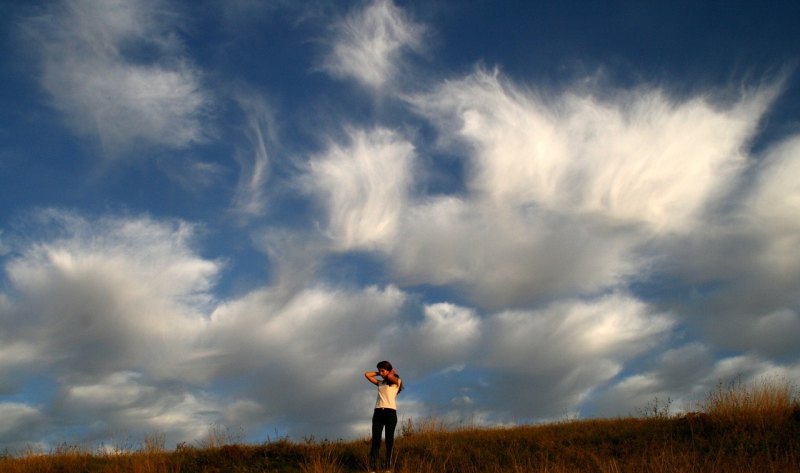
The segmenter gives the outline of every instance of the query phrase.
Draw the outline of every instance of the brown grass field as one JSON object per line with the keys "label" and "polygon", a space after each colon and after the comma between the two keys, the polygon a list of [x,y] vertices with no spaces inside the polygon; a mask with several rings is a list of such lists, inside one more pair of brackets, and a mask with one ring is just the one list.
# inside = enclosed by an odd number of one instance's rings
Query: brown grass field
{"label": "brown grass field", "polygon": [[[783,381],[768,381],[749,386],[719,386],[690,414],[670,415],[667,405],[655,403],[636,417],[609,419],[564,421],[550,424],[509,428],[447,427],[437,420],[406,421],[397,429],[395,473],[546,472],[550,473],[577,472],[800,472],[800,402],[793,384]],[[142,446],[134,451],[112,454],[88,451],[64,445],[46,454],[31,452],[0,457],[0,473],[104,472],[157,473],[266,472],[337,473],[367,471],[368,440],[291,442],[285,438],[260,445],[225,444],[224,434],[197,446],[182,444],[170,452],[163,448],[163,436],[153,435],[145,439]]]}

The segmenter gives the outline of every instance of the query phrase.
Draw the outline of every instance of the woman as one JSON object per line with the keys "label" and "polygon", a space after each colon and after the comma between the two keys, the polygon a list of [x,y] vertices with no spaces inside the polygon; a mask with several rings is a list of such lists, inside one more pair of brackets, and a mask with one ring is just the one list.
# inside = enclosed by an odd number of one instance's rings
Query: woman
{"label": "woman", "polygon": [[[403,389],[401,380],[396,371],[388,361],[382,361],[377,364],[378,371],[368,371],[364,373],[366,378],[378,387],[378,395],[372,419],[372,438],[370,458],[372,472],[377,469],[377,463],[381,440],[382,431],[385,427],[386,459],[384,465],[387,470],[391,467],[391,463],[395,429],[397,424],[397,417],[396,396]],[[380,375],[381,381],[375,378]]]}

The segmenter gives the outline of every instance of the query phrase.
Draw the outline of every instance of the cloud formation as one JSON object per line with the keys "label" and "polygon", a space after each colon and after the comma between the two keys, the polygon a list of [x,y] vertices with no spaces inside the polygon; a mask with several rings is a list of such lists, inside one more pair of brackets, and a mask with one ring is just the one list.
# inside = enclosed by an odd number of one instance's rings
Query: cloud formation
{"label": "cloud formation", "polygon": [[676,102],[656,88],[621,92],[611,99],[601,99],[596,92],[566,91],[547,99],[501,78],[498,72],[479,70],[463,79],[446,82],[432,93],[421,96],[414,102],[420,112],[433,121],[446,139],[468,146],[470,190],[494,205],[519,207],[532,206],[551,211],[605,219],[621,223],[641,224],[656,232],[680,232],[695,225],[711,199],[718,196],[744,166],[746,147],[756,130],[761,116],[774,98],[774,89],[759,91],[729,106],[715,106],[700,96]]}
{"label": "cloud formation", "polygon": [[[60,387],[48,409],[48,417],[59,419],[68,426],[91,426],[91,438],[105,438],[111,431],[130,428],[161,428],[171,433],[180,430],[186,435],[185,426],[169,424],[164,416],[179,416],[180,408],[192,396],[185,387],[175,390],[154,387],[154,383],[193,383],[205,375],[184,368],[187,359],[193,359],[193,344],[204,325],[204,315],[213,298],[208,291],[221,264],[195,256],[190,248],[193,227],[181,222],[157,222],[147,218],[129,219],[112,217],[91,221],[73,214],[56,211],[43,211],[35,222],[53,236],[25,244],[5,266],[6,275],[14,292],[2,309],[3,330],[0,334],[4,345],[21,347],[14,360],[7,360],[4,375],[26,373],[52,378]],[[191,431],[196,435],[201,416],[191,419]],[[14,441],[14,433],[8,433],[3,441]],[[31,415],[35,406],[26,405],[24,411]],[[51,431],[48,435],[70,435]],[[105,399],[100,405],[91,400]]]}
{"label": "cloud formation", "polygon": [[24,35],[39,61],[39,83],[51,98],[52,105],[64,115],[68,125],[81,134],[97,139],[104,149],[113,155],[140,144],[181,148],[205,140],[209,129],[206,118],[212,103],[212,97],[203,87],[200,73],[183,54],[182,47],[168,13],[170,7],[159,0],[114,1],[86,0],[70,0],[50,5],[40,16],[29,19],[23,26]]}
{"label": "cloud formation", "polygon": [[[483,361],[496,379],[486,390],[491,398],[492,412],[504,412],[506,421],[543,418],[549,415],[567,414],[584,402],[592,390],[607,383],[620,373],[627,362],[661,344],[668,338],[674,322],[669,315],[656,313],[635,298],[624,294],[614,294],[596,299],[558,302],[542,310],[532,311],[506,311],[492,316],[483,332],[487,337]],[[530,395],[514,397],[512,393],[521,389]],[[552,389],[542,390],[537,388],[546,384]],[[504,409],[502,403],[509,403]]]}
{"label": "cloud formation", "polygon": [[239,151],[236,156],[241,168],[239,181],[233,203],[233,211],[241,216],[253,218],[263,215],[266,210],[267,200],[265,196],[266,186],[271,174],[271,164],[267,146],[271,141],[271,130],[272,114],[269,107],[261,97],[246,94],[242,94],[237,99],[246,116],[246,133],[250,142],[250,146],[247,151]]}
{"label": "cloud formation", "polygon": [[332,46],[330,54],[324,62],[323,68],[335,77],[353,79],[373,90],[379,90],[396,79],[396,75],[404,72],[403,54],[409,51],[421,51],[424,27],[412,21],[404,11],[399,8],[390,0],[374,0],[362,10],[355,9],[332,26]]}
{"label": "cloud formation", "polygon": [[59,212],[44,212],[45,225],[62,229],[59,237],[22,248],[20,254],[6,265],[7,277],[18,296],[9,305],[4,317],[20,336],[17,340],[35,344],[37,360],[61,366],[60,377],[68,378],[110,374],[120,370],[151,368],[166,377],[184,377],[171,363],[181,359],[185,347],[180,340],[191,339],[202,325],[203,309],[213,298],[208,292],[220,264],[195,257],[187,246],[193,229],[185,223],[161,223],[145,219],[108,219],[90,222],[81,217]]}
{"label": "cloud formation", "polygon": [[414,155],[412,145],[396,133],[385,129],[370,130],[350,130],[347,134],[349,142],[343,145],[331,143],[324,155],[311,159],[305,180],[307,189],[322,201],[327,215],[327,232],[335,247],[341,250],[372,249],[383,246],[395,239],[400,219],[407,201],[411,185]]}
{"label": "cloud formation", "polygon": [[[412,101],[417,111],[439,129],[441,145],[464,158],[467,170],[464,194],[422,197],[409,194],[410,184],[424,176],[417,166],[409,165],[411,146],[387,155],[388,146],[365,144],[386,141],[391,131],[358,132],[350,149],[332,146],[328,156],[311,160],[309,179],[327,210],[328,230],[340,249],[377,249],[389,255],[396,275],[411,284],[460,285],[487,307],[519,306],[557,295],[588,294],[617,286],[664,254],[648,254],[644,247],[662,238],[691,234],[706,221],[747,167],[746,148],[776,91],[769,87],[741,97],[737,103],[716,105],[699,96],[676,102],[657,89],[634,90],[603,101],[591,92],[565,91],[559,96],[546,100],[494,74],[479,70],[462,79],[450,81]],[[401,144],[404,140],[395,134],[393,140]]]}

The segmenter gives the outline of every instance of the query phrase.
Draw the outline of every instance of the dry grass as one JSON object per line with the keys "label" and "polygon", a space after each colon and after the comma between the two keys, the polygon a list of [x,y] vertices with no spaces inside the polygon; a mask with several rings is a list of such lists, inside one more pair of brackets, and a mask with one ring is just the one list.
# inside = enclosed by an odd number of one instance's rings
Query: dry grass
{"label": "dry grass", "polygon": [[[795,387],[786,381],[769,380],[746,386],[740,383],[717,387],[699,406],[699,412],[676,417],[655,409],[660,414],[628,418],[588,420],[500,429],[484,429],[471,426],[453,427],[438,419],[409,420],[400,425],[396,448],[398,456],[395,473],[495,473],[638,472],[655,473],[678,472],[775,472],[800,471],[800,405]],[[10,473],[49,472],[194,473],[230,472],[247,473],[342,473],[366,471],[369,446],[367,439],[348,442],[293,442],[283,439],[258,446],[230,444],[231,436],[218,429],[198,447],[182,444],[172,452],[164,451],[163,436],[150,434],[137,452],[123,454],[93,453],[65,445],[46,455],[29,453],[0,459],[0,471]]]}
{"label": "dry grass", "polygon": [[760,425],[783,421],[785,412],[798,404],[798,399],[796,387],[785,379],[764,379],[753,384],[745,385],[739,380],[726,386],[721,383],[706,398],[704,402],[699,405],[701,411],[718,420],[731,423],[755,423]]}

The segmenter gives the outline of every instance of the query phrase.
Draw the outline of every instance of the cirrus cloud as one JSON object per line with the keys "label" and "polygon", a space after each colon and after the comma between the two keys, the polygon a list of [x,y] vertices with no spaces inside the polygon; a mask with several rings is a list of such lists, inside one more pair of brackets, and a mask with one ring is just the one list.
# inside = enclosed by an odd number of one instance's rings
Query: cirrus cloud
{"label": "cirrus cloud", "polygon": [[47,7],[42,14],[28,19],[22,26],[23,36],[38,59],[40,85],[50,96],[53,106],[63,114],[69,126],[81,134],[97,139],[104,149],[112,156],[142,144],[179,148],[205,140],[208,132],[206,118],[212,103],[211,94],[203,89],[201,75],[182,54],[181,45],[168,12],[169,6],[159,0],[114,1],[82,0],[68,0]]}
{"label": "cirrus cloud", "polygon": [[375,0],[362,10],[355,9],[348,15],[333,25],[332,50],[324,63],[324,69],[336,77],[352,78],[372,89],[380,89],[392,82],[403,69],[402,54],[408,50],[415,51],[421,50],[424,27],[410,20],[405,12],[393,4],[392,0]]}

